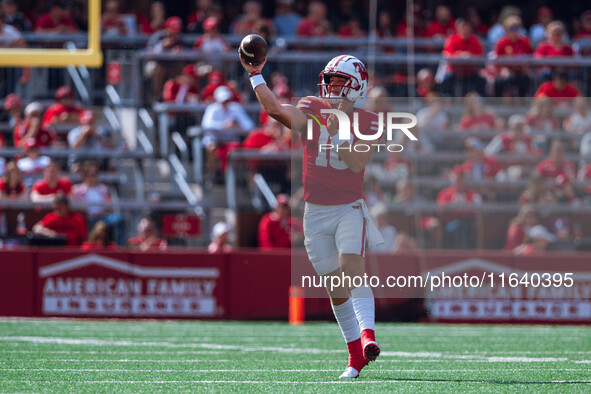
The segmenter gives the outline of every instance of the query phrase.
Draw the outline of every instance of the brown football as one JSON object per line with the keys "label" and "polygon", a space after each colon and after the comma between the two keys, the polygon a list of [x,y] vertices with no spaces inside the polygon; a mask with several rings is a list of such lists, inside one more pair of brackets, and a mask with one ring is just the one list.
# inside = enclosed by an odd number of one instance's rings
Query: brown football
{"label": "brown football", "polygon": [[255,66],[263,62],[266,58],[268,49],[268,45],[264,38],[255,34],[251,34],[244,37],[240,44],[239,53],[243,60],[247,63]]}

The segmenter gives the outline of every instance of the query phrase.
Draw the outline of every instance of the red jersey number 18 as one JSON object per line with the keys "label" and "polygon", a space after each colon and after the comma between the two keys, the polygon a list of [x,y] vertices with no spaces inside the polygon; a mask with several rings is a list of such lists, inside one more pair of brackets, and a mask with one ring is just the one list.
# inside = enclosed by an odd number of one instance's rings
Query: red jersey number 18
{"label": "red jersey number 18", "polygon": [[326,145],[330,142],[329,141],[330,136],[325,126],[321,126],[320,133],[318,143],[318,154],[315,161],[316,166],[323,167],[327,167],[329,163],[331,167],[338,170],[343,170],[348,168],[347,164],[341,159],[336,149],[326,149]]}

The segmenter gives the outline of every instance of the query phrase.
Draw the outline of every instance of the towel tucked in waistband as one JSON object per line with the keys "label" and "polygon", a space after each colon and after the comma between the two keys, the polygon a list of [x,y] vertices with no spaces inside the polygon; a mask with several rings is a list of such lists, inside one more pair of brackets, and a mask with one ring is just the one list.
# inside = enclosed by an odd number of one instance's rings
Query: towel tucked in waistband
{"label": "towel tucked in waistband", "polygon": [[364,217],[366,221],[367,234],[367,238],[369,247],[380,245],[385,243],[382,236],[377,227],[374,223],[369,212],[369,210],[364,200],[360,199],[361,200],[357,200],[361,207]]}

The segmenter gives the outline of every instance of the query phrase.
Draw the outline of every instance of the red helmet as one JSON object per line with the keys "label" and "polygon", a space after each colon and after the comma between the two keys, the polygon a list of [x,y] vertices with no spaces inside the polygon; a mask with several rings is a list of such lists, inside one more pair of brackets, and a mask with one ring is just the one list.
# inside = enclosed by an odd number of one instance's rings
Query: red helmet
{"label": "red helmet", "polygon": [[[349,55],[341,55],[334,58],[328,63],[320,74],[320,83],[318,84],[320,92],[320,97],[334,99],[354,101],[363,96],[368,86],[368,73],[366,67],[360,60],[353,56]],[[329,88],[330,80],[330,76],[336,76],[348,79],[343,85],[333,85],[333,87],[341,86],[341,90],[338,95],[332,94]]]}

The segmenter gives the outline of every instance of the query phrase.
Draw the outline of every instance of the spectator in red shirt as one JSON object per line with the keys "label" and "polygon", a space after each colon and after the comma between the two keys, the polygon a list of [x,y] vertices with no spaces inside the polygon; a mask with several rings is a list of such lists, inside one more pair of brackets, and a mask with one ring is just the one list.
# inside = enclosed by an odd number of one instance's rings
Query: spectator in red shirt
{"label": "spectator in red shirt", "polygon": [[557,139],[551,142],[549,157],[539,163],[536,167],[536,172],[545,178],[554,179],[560,175],[565,174],[570,178],[574,178],[576,174],[576,166],[570,161],[564,158],[565,146],[563,141]]}
{"label": "spectator in red shirt", "polygon": [[534,206],[530,204],[526,204],[521,207],[517,216],[512,219],[508,228],[506,236],[505,250],[512,250],[526,241],[526,234],[528,230],[534,226],[539,224],[539,218]]}
{"label": "spectator in red shirt", "polygon": [[81,249],[85,251],[110,250],[115,250],[117,246],[111,239],[111,232],[109,227],[107,223],[103,221],[98,221],[92,228],[87,240],[81,245]]}
{"label": "spectator in red shirt", "polygon": [[49,213],[34,226],[32,232],[52,238],[65,237],[67,246],[80,246],[87,237],[87,231],[85,218],[82,214],[71,212],[68,198],[65,196],[57,196],[54,201],[53,205],[54,211]]}
{"label": "spectator in red shirt", "polygon": [[326,17],[327,10],[324,3],[317,1],[313,1],[308,6],[308,15],[301,20],[297,26],[296,35],[300,37],[323,37],[331,34],[332,30],[332,26]]}
{"label": "spectator in red shirt", "polygon": [[442,205],[455,204],[478,205],[482,204],[482,199],[480,195],[466,186],[466,177],[465,172],[457,168],[451,172],[449,177],[451,184],[449,187],[440,191],[437,197],[437,204]]}
{"label": "spectator in red shirt", "polygon": [[78,29],[70,14],[69,4],[65,1],[61,0],[53,0],[48,13],[42,15],[36,20],[35,31],[39,33],[68,33],[77,32]]}
{"label": "spectator in red shirt", "polygon": [[194,42],[193,49],[209,54],[229,52],[230,46],[220,33],[220,19],[216,17],[212,16],[206,19],[203,23],[204,34]]}
{"label": "spectator in red shirt", "polygon": [[540,43],[535,50],[534,55],[539,58],[546,57],[561,57],[568,56],[566,57],[574,56],[574,52],[572,48],[564,39],[565,27],[563,23],[559,21],[554,21],[549,23],[546,29],[546,36],[547,40]]}
{"label": "spectator in red shirt", "polygon": [[43,125],[47,126],[53,124],[75,124],[79,123],[80,115],[84,112],[84,108],[76,106],[75,101],[74,93],[71,87],[67,86],[63,86],[58,88],[55,94],[55,98],[56,102],[47,109],[43,118]]}
{"label": "spectator in red shirt", "polygon": [[293,246],[300,246],[304,239],[302,223],[296,218],[290,216],[289,196],[280,193],[277,197],[277,205],[273,211],[263,216],[259,223],[258,232],[259,247],[267,249],[286,248]]}
{"label": "spectator in red shirt", "polygon": [[488,155],[495,155],[501,152],[505,153],[525,155],[534,155],[539,153],[534,149],[531,137],[524,132],[525,122],[525,116],[518,114],[514,114],[508,120],[508,126],[509,130],[495,137],[486,147],[485,152]]}
{"label": "spectator in red shirt", "polygon": [[213,70],[208,76],[208,83],[201,91],[201,100],[205,102],[214,102],[214,93],[216,89],[220,86],[225,86],[229,88],[232,92],[232,96],[231,101],[237,102],[239,103],[243,101],[240,95],[232,84],[226,81],[225,75],[221,71]]}
{"label": "spectator in red shirt", "polygon": [[184,67],[181,74],[173,79],[169,79],[164,85],[163,92],[163,100],[166,102],[173,102],[179,104],[199,101],[199,89],[197,82],[199,78],[198,71],[195,65],[189,65]]}
{"label": "spectator in red shirt", "polygon": [[[573,57],[575,54],[573,49],[565,40],[565,27],[563,23],[559,21],[554,21],[549,23],[546,29],[546,36],[547,40],[540,43],[534,51],[534,56],[538,58],[555,57]],[[540,77],[550,79],[550,75],[554,67],[543,67],[538,70]]]}
{"label": "spectator in red shirt", "polygon": [[[483,47],[477,36],[473,34],[473,30],[471,24],[463,19],[456,20],[456,33],[446,39],[443,50],[443,57],[452,59],[455,58],[475,58],[482,57],[484,53]],[[443,78],[442,86],[444,91],[451,96],[457,96],[454,91],[459,87],[463,96],[470,91],[476,91],[483,97],[486,81],[479,74],[480,66],[468,65],[458,65],[448,64],[446,74]]]}
{"label": "spectator in red shirt", "polygon": [[102,15],[101,26],[101,31],[102,35],[115,36],[125,36],[130,35],[126,24],[120,13],[120,4],[119,0],[107,0],[104,5],[104,10]]}
{"label": "spectator in red shirt", "polygon": [[[516,15],[509,15],[504,20],[503,25],[506,35],[498,40],[495,45],[493,51],[493,58],[522,57],[531,55],[532,51],[528,38],[520,34],[522,27],[522,21],[520,16]],[[524,97],[528,94],[530,85],[530,80],[527,66],[500,66],[496,68],[497,75],[495,80],[496,96],[501,97],[507,94],[520,97]]]}
{"label": "spectator in red shirt", "polygon": [[186,31],[190,33],[203,33],[203,28],[202,24],[209,15],[212,4],[212,0],[195,0],[196,10],[188,16],[187,22]]}
{"label": "spectator in red shirt", "polygon": [[23,119],[23,113],[22,115],[23,108],[23,104],[19,96],[15,93],[11,93],[5,97],[4,102],[4,108],[7,113],[8,117],[8,122],[11,127],[16,127]]}
{"label": "spectator in red shirt", "polygon": [[150,9],[150,18],[148,19],[143,13],[139,13],[136,15],[139,25],[139,29],[141,33],[150,35],[156,32],[165,28],[166,15],[166,11],[165,6],[163,1],[159,0],[153,0]]}
{"label": "spectator in red shirt", "polygon": [[[452,213],[443,213],[442,218],[444,222],[445,236],[444,244],[449,248],[469,249],[474,247],[476,243],[476,229],[474,215],[474,211],[462,212],[457,210]],[[466,187],[464,171],[453,171],[450,175],[451,186],[440,191],[437,197],[437,204],[441,206],[450,205],[460,205],[473,206],[482,204],[482,198],[478,193]]]}
{"label": "spectator in red shirt", "polygon": [[157,234],[155,221],[151,218],[145,217],[140,220],[137,227],[139,235],[128,239],[128,246],[133,249],[138,249],[142,251],[155,250],[166,250],[168,247],[167,241],[158,237]]}
{"label": "spectator in red shirt", "polygon": [[218,222],[213,228],[211,236],[212,240],[207,249],[209,254],[224,253],[228,253],[232,252],[232,247],[229,243],[230,227],[227,223],[223,222]]}
{"label": "spectator in red shirt", "polygon": [[262,4],[255,0],[245,1],[243,8],[243,14],[239,15],[233,23],[230,29],[232,33],[240,36],[244,36],[250,34],[262,25],[266,26],[271,34],[271,35],[275,35],[275,26],[271,20],[262,17]]}
{"label": "spectator in red shirt", "polygon": [[68,177],[61,177],[61,169],[59,165],[56,161],[51,161],[48,166],[44,170],[44,178],[34,183],[31,193],[31,201],[36,202],[46,202],[53,201],[57,195],[61,195],[70,196],[72,189],[72,184]]}
{"label": "spectator in red shirt", "polygon": [[570,105],[573,101],[572,99],[580,95],[576,88],[568,82],[568,74],[562,70],[558,69],[553,72],[553,79],[550,81],[542,83],[533,97],[550,97],[553,105]]}
{"label": "spectator in red shirt", "polygon": [[456,29],[456,23],[452,16],[450,9],[447,6],[441,5],[436,7],[435,14],[435,20],[428,25],[426,31],[426,37],[439,38],[444,39],[449,36],[453,35]]}
{"label": "spectator in red shirt", "polygon": [[41,104],[37,102],[29,103],[23,112],[25,116],[24,121],[17,125],[14,130],[13,139],[14,147],[23,148],[26,141],[32,138],[36,140],[37,146],[46,148],[51,146],[56,139],[55,133],[42,124],[42,114],[43,108]]}
{"label": "spectator in red shirt", "polygon": [[542,131],[546,132],[557,131],[559,127],[559,123],[557,118],[554,114],[554,107],[550,99],[546,97],[537,97],[532,100],[532,105],[525,118],[527,126],[536,131]]}
{"label": "spectator in red shirt", "polygon": [[464,106],[465,110],[464,114],[460,120],[459,127],[460,131],[488,131],[496,128],[496,118],[492,113],[485,111],[484,102],[481,96],[474,92],[470,92],[466,96],[464,100],[465,105]]}
{"label": "spectator in red shirt", "polygon": [[13,162],[9,162],[6,166],[5,174],[0,179],[0,200],[6,200],[27,199],[27,189],[22,179],[22,175],[17,165]]}

